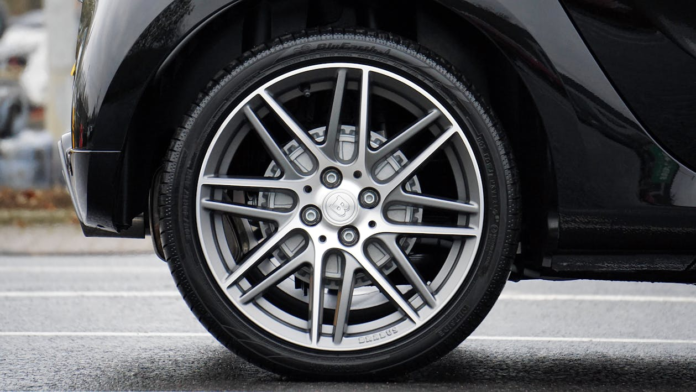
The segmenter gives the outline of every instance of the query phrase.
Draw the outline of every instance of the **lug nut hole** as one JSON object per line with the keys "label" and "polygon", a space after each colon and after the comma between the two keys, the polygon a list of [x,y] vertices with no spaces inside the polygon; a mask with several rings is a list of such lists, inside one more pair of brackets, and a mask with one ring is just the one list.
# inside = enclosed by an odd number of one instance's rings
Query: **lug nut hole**
{"label": "lug nut hole", "polygon": [[362,172],[360,171],[355,171],[353,174],[354,178],[358,179],[362,177]]}
{"label": "lug nut hole", "polygon": [[312,188],[311,186],[305,186],[304,188],[304,192],[307,193],[311,193],[313,189]]}
{"label": "lug nut hole", "polygon": [[359,240],[359,234],[358,230],[353,227],[349,226],[350,227],[345,227],[340,230],[338,234],[340,242],[345,246],[349,247],[355,245]]}
{"label": "lug nut hole", "polygon": [[363,208],[370,209],[375,208],[379,204],[380,200],[380,196],[376,189],[368,188],[363,190],[360,194],[359,199],[360,204]]}
{"label": "lug nut hole", "polygon": [[317,207],[313,206],[307,206],[302,210],[301,215],[301,219],[304,224],[308,226],[316,226],[320,222],[322,217],[320,211]]}
{"label": "lug nut hole", "polygon": [[328,188],[331,189],[338,187],[342,181],[342,177],[341,173],[338,169],[334,168],[328,168],[322,173],[321,180],[323,185]]}

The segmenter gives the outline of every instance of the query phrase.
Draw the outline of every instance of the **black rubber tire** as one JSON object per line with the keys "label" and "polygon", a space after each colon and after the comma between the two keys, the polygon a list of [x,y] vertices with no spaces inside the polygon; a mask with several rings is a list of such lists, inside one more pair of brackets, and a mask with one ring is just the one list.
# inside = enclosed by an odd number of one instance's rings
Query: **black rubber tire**
{"label": "black rubber tire", "polygon": [[[517,246],[519,222],[519,203],[517,177],[509,147],[498,122],[461,76],[452,68],[420,46],[389,34],[369,31],[323,30],[289,35],[247,53],[238,61],[220,72],[196,101],[173,139],[165,161],[160,190],[160,225],[164,253],[180,292],[202,324],[223,344],[238,355],[263,368],[290,377],[341,378],[353,376],[393,377],[426,365],[452,350],[474,331],[490,310],[506,282]],[[452,114],[468,122],[470,140],[477,156],[485,188],[485,220],[481,245],[468,278],[449,305],[418,330],[391,343],[366,350],[339,353],[316,351],[284,342],[255,326],[225,297],[208,268],[199,244],[195,220],[195,198],[198,175],[206,151],[219,123],[250,89],[277,72],[338,58],[346,60],[386,66],[416,80],[449,105]]]}

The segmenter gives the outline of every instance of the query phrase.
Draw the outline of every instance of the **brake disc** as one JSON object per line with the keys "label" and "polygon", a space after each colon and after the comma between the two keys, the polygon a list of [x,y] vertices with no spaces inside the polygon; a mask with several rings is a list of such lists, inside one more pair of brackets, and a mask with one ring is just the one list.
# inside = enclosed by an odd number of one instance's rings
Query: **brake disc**
{"label": "brake disc", "polygon": [[[303,249],[306,241],[304,235],[298,234],[286,240],[267,262],[262,263],[259,268],[264,274],[268,273]],[[279,210],[291,210],[294,202],[292,195],[281,192],[259,192],[258,199],[250,198],[247,203],[264,209]],[[378,242],[370,242],[365,249],[371,261],[387,275],[396,270],[396,265],[387,251]],[[409,162],[402,152],[398,151],[385,159],[377,167],[374,174],[380,180],[389,179]],[[340,130],[338,140],[338,158],[347,161],[355,152],[357,136],[355,127],[343,125]],[[390,206],[386,213],[387,217],[393,221],[403,223],[422,223],[422,208],[396,205]],[[308,173],[313,170],[313,160],[294,139],[283,147],[289,159],[301,170]],[[338,254],[327,257],[326,264],[326,287],[330,289],[339,289],[342,267],[342,257]],[[297,289],[302,286],[301,282],[309,284],[311,273],[308,268],[303,268],[295,274]],[[378,132],[370,132],[370,148],[377,149],[388,140]],[[277,228],[274,223],[259,222],[261,236],[265,238],[271,235]],[[327,127],[321,127],[308,132],[317,143],[323,143]],[[408,192],[421,193],[421,187],[415,175],[404,187]],[[277,177],[281,175],[281,169],[272,161],[265,173],[265,177]],[[399,244],[407,254],[415,244],[416,238],[403,238]],[[359,273],[356,277],[355,287],[370,285],[371,281]],[[248,237],[253,237],[253,233],[247,233]]]}

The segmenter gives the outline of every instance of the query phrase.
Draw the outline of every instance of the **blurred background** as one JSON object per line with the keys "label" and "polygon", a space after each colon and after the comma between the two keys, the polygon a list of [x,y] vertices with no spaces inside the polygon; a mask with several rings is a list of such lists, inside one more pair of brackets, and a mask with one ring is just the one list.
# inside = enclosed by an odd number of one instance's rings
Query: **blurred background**
{"label": "blurred background", "polygon": [[76,56],[76,39],[81,8],[79,0],[0,0],[0,254],[50,254],[71,253],[78,249],[82,251],[117,252],[151,252],[151,245],[145,240],[84,239],[61,175],[56,144],[59,136],[69,131],[72,96],[72,78],[71,73]]}

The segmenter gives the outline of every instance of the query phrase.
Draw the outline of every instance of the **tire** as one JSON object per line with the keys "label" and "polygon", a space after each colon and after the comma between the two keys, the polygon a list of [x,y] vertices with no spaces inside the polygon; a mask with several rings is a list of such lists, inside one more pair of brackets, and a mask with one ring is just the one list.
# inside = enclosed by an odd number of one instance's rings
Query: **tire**
{"label": "tire", "polygon": [[[460,74],[423,48],[393,35],[369,31],[324,30],[294,34],[253,50],[219,73],[199,97],[173,139],[165,162],[160,188],[161,236],[165,255],[180,292],[201,323],[226,347],[254,364],[282,375],[306,378],[391,377],[422,367],[451,351],[475,330],[494,304],[509,275],[518,240],[519,202],[514,162],[499,123]],[[410,114],[418,120],[429,104],[436,106],[434,119],[402,144],[394,144],[395,128],[416,129]],[[306,132],[321,107],[339,108],[326,114],[327,125],[310,135]],[[380,142],[386,158],[401,162],[387,171],[387,165],[367,163]],[[281,276],[281,267],[297,270],[262,291],[263,282]],[[375,184],[377,201],[365,193],[365,183]],[[287,158],[299,146],[305,161]],[[370,128],[370,148],[360,150],[367,138],[361,130]],[[418,197],[403,205],[398,192]],[[307,213],[306,201],[316,200],[314,213]],[[386,262],[379,265],[374,249],[383,252]],[[351,171],[357,164],[364,165],[365,174]],[[338,180],[329,172],[337,166]],[[293,133],[292,124],[302,129]]]}

